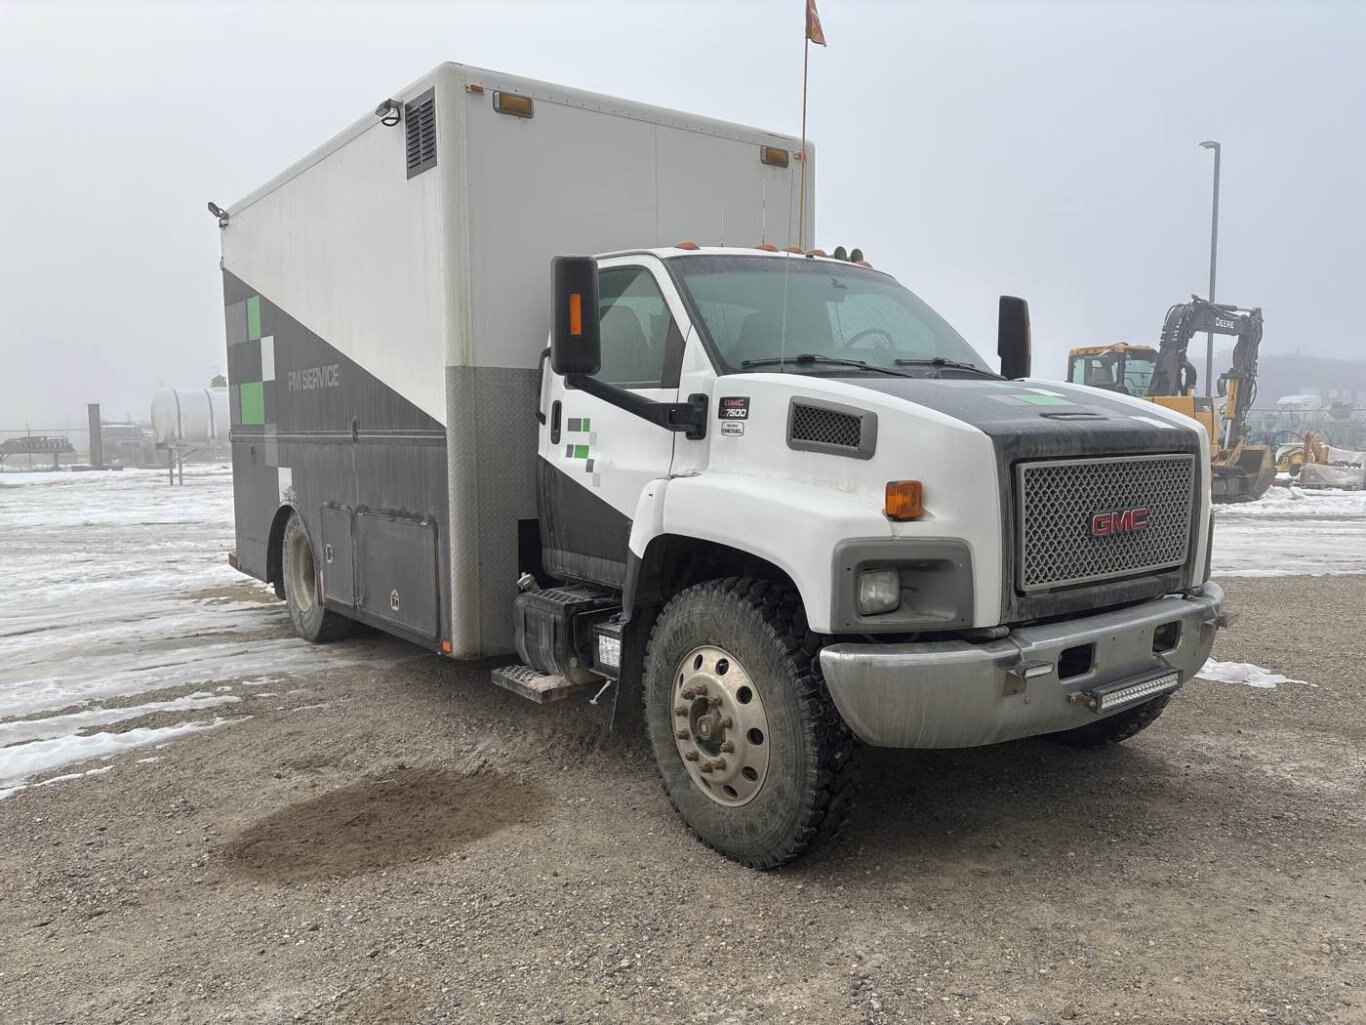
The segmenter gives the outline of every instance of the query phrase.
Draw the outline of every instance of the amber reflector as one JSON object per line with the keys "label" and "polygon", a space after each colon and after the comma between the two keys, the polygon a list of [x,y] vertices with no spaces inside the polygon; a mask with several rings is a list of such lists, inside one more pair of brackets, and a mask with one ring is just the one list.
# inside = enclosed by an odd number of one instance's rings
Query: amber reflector
{"label": "amber reflector", "polygon": [[576,292],[569,295],[569,331],[572,336],[582,336],[582,294]]}

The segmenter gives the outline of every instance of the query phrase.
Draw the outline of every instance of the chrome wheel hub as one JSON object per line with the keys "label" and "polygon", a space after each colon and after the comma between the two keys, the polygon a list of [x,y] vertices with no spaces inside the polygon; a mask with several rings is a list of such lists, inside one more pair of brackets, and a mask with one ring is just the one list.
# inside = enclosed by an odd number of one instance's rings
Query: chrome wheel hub
{"label": "chrome wheel hub", "polygon": [[673,713],[675,740],[681,759],[695,785],[716,802],[734,807],[754,799],[764,784],[769,763],[768,723],[762,699],[745,669],[725,650],[715,646],[701,646],[686,654],[674,672]]}

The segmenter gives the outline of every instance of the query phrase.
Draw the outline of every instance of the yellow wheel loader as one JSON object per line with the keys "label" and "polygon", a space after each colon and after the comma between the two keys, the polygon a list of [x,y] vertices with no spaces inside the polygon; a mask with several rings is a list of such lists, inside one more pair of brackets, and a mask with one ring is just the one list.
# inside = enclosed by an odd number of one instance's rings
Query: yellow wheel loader
{"label": "yellow wheel loader", "polygon": [[[1069,353],[1068,381],[1142,397],[1200,421],[1210,438],[1213,470],[1212,488],[1215,501],[1245,501],[1260,498],[1274,481],[1277,463],[1269,446],[1247,443],[1247,412],[1255,401],[1258,351],[1262,335],[1261,308],[1243,309],[1231,304],[1214,304],[1193,295],[1191,301],[1170,307],[1164,322],[1159,347],[1121,344],[1109,346],[1073,348]],[[1236,336],[1232,365],[1217,381],[1217,393],[1226,400],[1221,415],[1210,398],[1196,395],[1197,371],[1187,358],[1187,346],[1194,335],[1206,332]]]}

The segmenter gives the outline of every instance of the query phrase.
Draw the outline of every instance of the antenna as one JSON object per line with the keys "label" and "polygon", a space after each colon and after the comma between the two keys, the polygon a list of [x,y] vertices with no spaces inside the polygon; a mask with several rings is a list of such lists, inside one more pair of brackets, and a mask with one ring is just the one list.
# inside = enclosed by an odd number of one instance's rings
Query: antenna
{"label": "antenna", "polygon": [[720,214],[720,244],[723,248],[725,244],[725,207],[722,203]]}
{"label": "antenna", "polygon": [[766,230],[766,178],[761,181],[761,243],[767,243]]}

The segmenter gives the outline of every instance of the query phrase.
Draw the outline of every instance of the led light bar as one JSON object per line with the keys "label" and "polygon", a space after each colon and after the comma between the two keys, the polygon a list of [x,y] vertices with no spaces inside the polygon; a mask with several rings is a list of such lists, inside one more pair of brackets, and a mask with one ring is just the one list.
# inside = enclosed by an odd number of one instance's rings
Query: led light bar
{"label": "led light bar", "polygon": [[1111,712],[1121,707],[1144,701],[1178,688],[1181,684],[1180,672],[1163,670],[1140,678],[1116,682],[1084,692],[1083,699],[1093,711],[1100,713]]}

